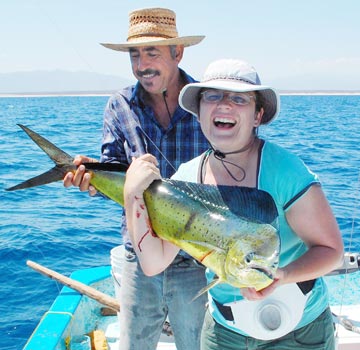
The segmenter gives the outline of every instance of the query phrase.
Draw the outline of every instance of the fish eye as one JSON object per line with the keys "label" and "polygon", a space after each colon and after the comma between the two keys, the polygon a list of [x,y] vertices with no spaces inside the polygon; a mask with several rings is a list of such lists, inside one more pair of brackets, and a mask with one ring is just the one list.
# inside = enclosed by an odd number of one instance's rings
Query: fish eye
{"label": "fish eye", "polygon": [[251,252],[247,254],[244,258],[244,260],[246,264],[250,264],[252,261],[254,257],[254,252]]}

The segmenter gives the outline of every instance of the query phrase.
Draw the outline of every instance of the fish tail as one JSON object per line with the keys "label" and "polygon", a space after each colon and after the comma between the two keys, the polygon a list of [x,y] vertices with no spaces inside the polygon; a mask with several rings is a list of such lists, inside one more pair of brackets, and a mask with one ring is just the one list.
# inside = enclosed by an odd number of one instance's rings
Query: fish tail
{"label": "fish tail", "polygon": [[73,164],[73,157],[72,157],[46,139],[30,129],[24,125],[18,124],[19,127],[23,129],[26,133],[52,160],[55,164],[55,167],[48,171],[40,175],[36,176],[21,183],[12,187],[6,189],[6,191],[13,191],[48,184],[53,182],[62,180],[64,176],[67,172],[75,169],[76,168]]}
{"label": "fish tail", "polygon": [[38,186],[43,185],[62,180],[66,172],[61,171],[60,172],[58,167],[55,167],[44,173],[29,179],[14,186],[6,189],[6,191],[12,191],[24,189]]}

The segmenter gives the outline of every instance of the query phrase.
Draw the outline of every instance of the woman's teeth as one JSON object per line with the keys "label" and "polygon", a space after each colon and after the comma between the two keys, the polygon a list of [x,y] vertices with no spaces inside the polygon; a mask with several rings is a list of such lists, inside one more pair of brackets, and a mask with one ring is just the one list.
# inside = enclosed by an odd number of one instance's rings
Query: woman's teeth
{"label": "woman's teeth", "polygon": [[217,117],[219,118],[215,118],[214,123],[216,127],[222,126],[227,127],[231,127],[235,125],[236,124],[234,120],[226,118],[221,118]]}

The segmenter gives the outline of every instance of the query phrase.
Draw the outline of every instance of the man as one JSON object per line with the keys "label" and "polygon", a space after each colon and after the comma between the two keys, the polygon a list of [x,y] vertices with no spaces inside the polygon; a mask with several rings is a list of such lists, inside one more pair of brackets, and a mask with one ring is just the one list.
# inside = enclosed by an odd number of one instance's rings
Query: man
{"label": "man", "polygon": [[[101,162],[114,162],[131,163],[132,159],[146,153],[151,153],[156,157],[162,177],[168,178],[173,174],[180,164],[197,156],[208,148],[208,144],[195,117],[178,106],[178,96],[182,86],[195,81],[178,67],[183,55],[184,47],[198,44],[204,37],[200,36],[179,37],[177,30],[175,13],[171,10],[159,8],[151,8],[133,11],[129,15],[130,22],[127,41],[121,44],[101,44],[107,48],[129,53],[133,73],[138,81],[136,85],[125,88],[110,97],[104,113],[104,123]],[[204,295],[191,302],[192,298],[206,285],[204,269],[181,250],[173,262],[163,273],[150,277],[144,275],[129,239],[124,216],[121,224],[125,254],[121,283],[120,342],[122,350],[155,350],[165,320],[168,315],[174,333],[177,350],[195,350],[200,348],[200,333],[204,316],[206,299]],[[79,186],[82,191],[89,191],[91,196],[97,192],[89,183],[90,177],[81,165],[75,175],[68,173],[64,179],[64,186]],[[83,156],[75,160],[76,165],[91,159]]]}

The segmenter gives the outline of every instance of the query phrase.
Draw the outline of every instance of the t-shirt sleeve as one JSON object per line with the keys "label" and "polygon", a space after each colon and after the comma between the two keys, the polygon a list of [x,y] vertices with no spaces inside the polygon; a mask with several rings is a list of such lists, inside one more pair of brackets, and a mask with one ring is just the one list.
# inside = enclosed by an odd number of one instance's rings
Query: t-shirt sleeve
{"label": "t-shirt sleeve", "polygon": [[320,183],[317,175],[311,171],[305,163],[297,156],[276,145],[267,142],[264,146],[260,171],[260,187],[265,190],[271,193],[278,203],[285,211],[298,199],[302,197],[312,185]]}

